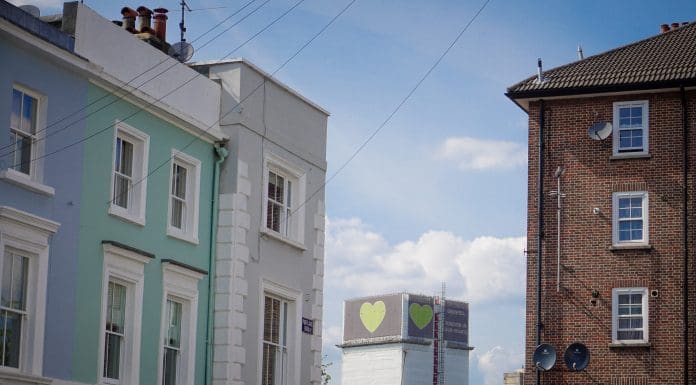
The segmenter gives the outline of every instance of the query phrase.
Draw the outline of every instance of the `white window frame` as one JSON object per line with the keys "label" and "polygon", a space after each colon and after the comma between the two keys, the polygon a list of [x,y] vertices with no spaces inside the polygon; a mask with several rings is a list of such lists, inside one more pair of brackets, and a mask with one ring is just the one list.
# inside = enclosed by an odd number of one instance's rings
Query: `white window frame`
{"label": "white window frame", "polygon": [[49,255],[49,239],[58,229],[60,224],[56,222],[22,211],[6,206],[0,206],[0,257],[4,257],[6,251],[10,251],[29,258],[26,312],[27,316],[22,328],[19,368],[0,367],[4,373],[40,376],[43,370],[43,357],[46,295]]}
{"label": "white window frame", "polygon": [[[649,246],[649,203],[648,192],[644,191],[631,191],[629,192],[614,192],[612,195],[612,236],[613,246]],[[642,230],[643,236],[643,240],[632,241],[619,241],[619,198],[634,197],[639,195],[642,199],[642,214],[643,226]]]}
{"label": "white window frame", "polygon": [[262,377],[264,318],[264,302],[267,295],[279,299],[288,303],[287,331],[287,347],[288,355],[287,370],[287,378],[283,384],[300,384],[300,375],[301,339],[302,299],[300,290],[294,289],[262,277],[260,281],[259,309],[258,338],[258,352],[257,361],[259,364],[257,368],[257,385],[261,385]]}
{"label": "white window frame", "polygon": [[[14,83],[11,90],[16,90],[37,100],[36,119],[36,131],[30,151],[30,159],[31,159],[29,175],[13,169],[14,163],[14,156],[8,156],[8,164],[6,168],[0,171],[0,178],[31,191],[50,196],[55,194],[54,188],[44,184],[44,160],[42,157],[45,152],[45,134],[48,98],[42,94],[25,86]],[[10,121],[5,123],[8,135],[10,132]]]}
{"label": "white window frame", "polygon": [[[98,370],[99,384],[139,384],[143,297],[144,277],[144,266],[152,259],[135,252],[107,243],[103,243],[103,250],[104,256],[103,271],[101,319],[99,331]],[[106,314],[108,287],[110,281],[126,286],[126,306],[124,328],[124,343],[120,368],[119,380],[103,378],[105,339],[106,331],[104,327],[106,323]]]}
{"label": "white window frame", "polygon": [[[168,207],[167,228],[167,235],[195,244],[199,243],[198,233],[199,225],[200,178],[201,170],[201,161],[180,151],[173,149],[170,164],[170,178],[167,190]],[[171,188],[173,180],[173,167],[174,163],[187,169],[186,184],[186,197],[185,201],[186,207],[183,224],[184,230],[171,226],[172,210],[172,193]]]}
{"label": "white window frame", "polygon": [[182,304],[182,313],[180,363],[177,385],[193,385],[195,378],[196,339],[198,308],[198,283],[206,275],[168,262],[163,262],[162,266],[163,278],[163,288],[160,344],[158,364],[158,384],[162,384],[163,378],[163,359],[164,347],[163,343],[166,333],[166,305],[167,299],[172,299]]}
{"label": "white window frame", "polygon": [[[142,226],[145,226],[145,219],[147,196],[147,178],[146,178],[148,168],[149,148],[150,136],[124,122],[116,121],[114,128],[113,151],[110,171],[110,201],[108,213]],[[116,147],[118,138],[125,139],[133,143],[133,171],[132,180],[135,186],[131,188],[130,193],[131,197],[128,208],[124,208],[118,205],[114,204],[114,182],[116,155],[117,154]]]}
{"label": "white window frame", "polygon": [[[649,342],[649,313],[648,288],[644,287],[632,287],[628,288],[616,288],[612,289],[612,344],[644,344]],[[642,307],[643,329],[643,339],[637,340],[618,340],[618,298],[619,294],[635,294],[637,293],[642,294]]]}
{"label": "white window frame", "polygon": [[[636,101],[631,101],[613,102],[613,155],[619,157],[629,157],[639,155],[647,155],[649,152],[649,104],[648,100],[640,100]],[[619,125],[620,119],[620,109],[628,107],[636,107],[638,106],[642,107],[642,116],[643,146],[641,150],[627,151],[621,151],[620,144],[620,132],[621,130]]]}
{"label": "white window frame", "polygon": [[[267,153],[264,157],[264,170],[262,182],[263,196],[261,228],[261,232],[299,248],[304,248],[305,239],[305,207],[304,203],[306,195],[306,173],[302,168],[298,167],[276,155]],[[291,194],[293,202],[291,204],[292,216],[287,234],[275,231],[267,226],[268,194],[269,172],[273,172],[283,177],[292,184]]]}

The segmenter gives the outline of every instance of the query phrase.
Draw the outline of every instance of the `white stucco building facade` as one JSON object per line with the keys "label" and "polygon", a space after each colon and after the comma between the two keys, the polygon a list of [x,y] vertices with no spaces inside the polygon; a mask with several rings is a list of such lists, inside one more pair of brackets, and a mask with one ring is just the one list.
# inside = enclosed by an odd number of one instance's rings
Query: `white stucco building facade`
{"label": "white stucco building facade", "polygon": [[324,185],[326,170],[326,136],[328,112],[247,61],[239,59],[217,62],[195,63],[192,67],[221,85],[220,128],[230,139],[227,145],[229,155],[221,170],[219,215],[215,280],[213,379],[214,385],[319,384],[321,380],[321,345],[324,251]]}

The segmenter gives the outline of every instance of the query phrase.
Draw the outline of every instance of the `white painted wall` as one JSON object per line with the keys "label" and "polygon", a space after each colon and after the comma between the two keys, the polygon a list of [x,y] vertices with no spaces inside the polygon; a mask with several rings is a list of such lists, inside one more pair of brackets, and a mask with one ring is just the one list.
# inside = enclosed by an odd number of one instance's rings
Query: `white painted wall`
{"label": "white painted wall", "polygon": [[[342,365],[342,385],[426,385],[432,383],[433,363],[433,356],[432,345],[422,345],[399,343],[379,345],[371,345],[343,348]],[[445,385],[469,385],[469,350],[447,349],[445,353]]]}
{"label": "white painted wall", "polygon": [[387,345],[376,345],[346,348],[343,349],[341,369],[342,385],[402,385],[401,381],[403,364],[403,344],[389,344]]}
{"label": "white painted wall", "polygon": [[[163,103],[199,122],[205,127],[213,126],[216,131],[220,128],[218,124],[220,100],[220,87],[209,79],[199,74],[121,28],[81,3],[66,3],[64,10],[64,23],[73,23],[67,29],[74,28],[75,46],[75,53],[102,67],[106,73],[125,83],[129,83],[155,99],[162,99]],[[152,67],[154,68],[138,78],[132,80]],[[120,14],[113,14],[111,18],[120,19]]]}

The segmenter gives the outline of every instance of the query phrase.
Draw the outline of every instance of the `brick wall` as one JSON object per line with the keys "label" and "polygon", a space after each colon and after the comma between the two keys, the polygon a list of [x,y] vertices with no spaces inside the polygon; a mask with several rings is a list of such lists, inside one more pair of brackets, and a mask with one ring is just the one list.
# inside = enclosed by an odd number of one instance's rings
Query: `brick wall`
{"label": "brick wall", "polygon": [[[542,375],[542,384],[678,384],[683,382],[682,286],[683,282],[682,123],[680,93],[673,92],[546,101],[543,235],[542,252],[542,341],[555,346],[559,358],[555,367]],[[624,100],[649,100],[649,158],[612,160],[612,136],[602,142],[589,139],[587,129],[596,121],[613,121],[613,102]],[[536,344],[537,224],[538,129],[539,103],[532,103],[529,112],[528,236],[526,340],[526,364],[525,383],[534,385],[535,377],[531,356]],[[609,347],[612,340],[612,287],[647,287],[649,291],[658,289],[658,297],[649,297],[649,347]],[[609,250],[612,243],[612,192],[642,190],[649,193],[649,240],[652,248],[647,250]],[[567,169],[561,181],[564,194],[561,233],[561,290],[557,291],[557,253],[556,198],[548,194],[557,187],[554,172],[559,165]],[[582,342],[590,349],[591,365],[583,372],[569,372],[563,362],[563,351],[572,342]],[[691,257],[690,262],[690,315],[696,312],[693,300],[696,296],[696,265]],[[690,200],[690,255],[695,255],[694,233],[696,228],[696,204]],[[696,128],[696,92],[689,92],[689,125]],[[696,171],[696,131],[689,136],[691,175]],[[694,176],[689,177],[689,196],[694,194]],[[591,304],[593,290],[600,292],[596,305]],[[696,365],[692,364],[691,383],[696,383]],[[694,362],[696,351],[691,350],[690,362]],[[696,327],[696,318],[690,316],[690,324]],[[599,208],[600,214],[593,214],[593,208]],[[692,332],[690,342],[696,337]]]}

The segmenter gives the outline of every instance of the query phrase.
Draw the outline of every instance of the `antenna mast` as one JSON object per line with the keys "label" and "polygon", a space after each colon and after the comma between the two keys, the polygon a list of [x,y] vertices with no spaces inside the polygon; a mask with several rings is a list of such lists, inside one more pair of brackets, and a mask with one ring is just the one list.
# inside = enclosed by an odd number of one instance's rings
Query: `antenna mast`
{"label": "antenna mast", "polygon": [[446,286],[445,282],[442,281],[441,296],[435,298],[435,309],[433,329],[433,385],[444,385],[445,381],[445,343],[444,339],[445,321],[445,309],[446,303],[445,294]]}
{"label": "antenna mast", "polygon": [[180,30],[180,39],[181,43],[186,41],[185,36],[186,29],[185,24],[185,12],[187,9],[190,13],[191,11],[190,7],[187,4],[185,0],[181,0],[180,4],[181,8],[181,20],[179,24]]}

